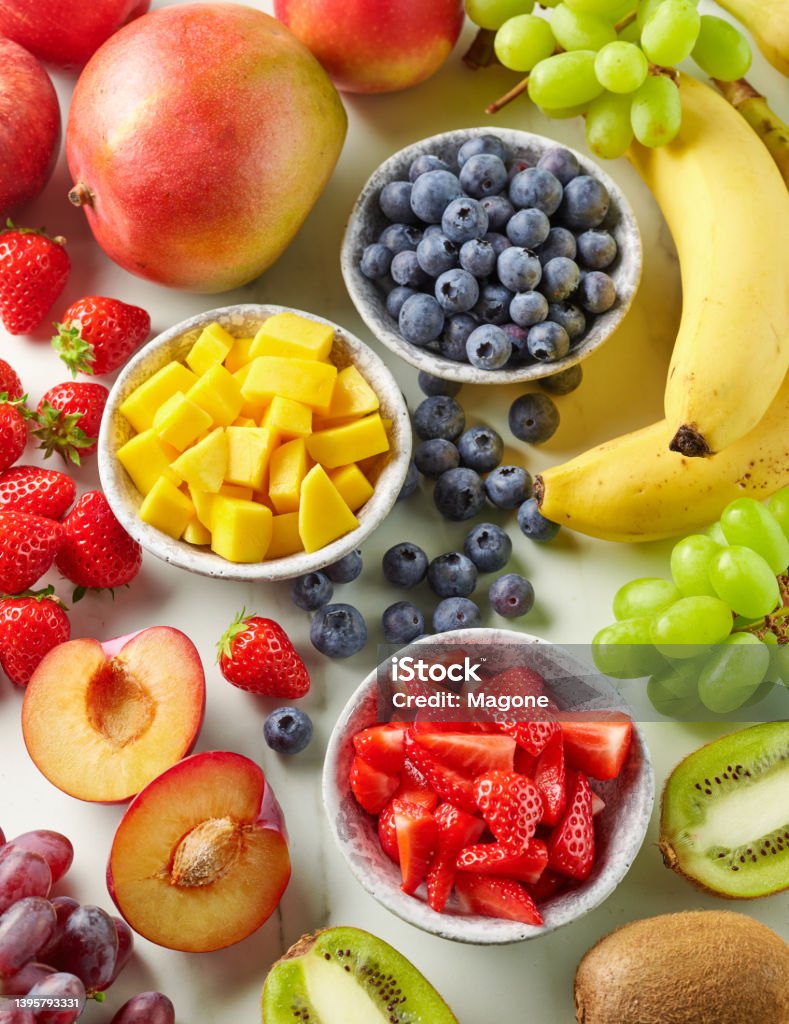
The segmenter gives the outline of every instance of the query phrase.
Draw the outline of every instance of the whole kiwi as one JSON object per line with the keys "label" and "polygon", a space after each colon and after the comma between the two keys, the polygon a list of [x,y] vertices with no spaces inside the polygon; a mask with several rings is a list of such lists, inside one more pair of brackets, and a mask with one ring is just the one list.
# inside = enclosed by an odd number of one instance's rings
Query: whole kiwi
{"label": "whole kiwi", "polygon": [[574,991],[576,1020],[581,1024],[789,1024],[789,945],[771,929],[746,915],[728,911],[695,911],[663,915],[632,922],[607,935],[587,952],[577,968]]}

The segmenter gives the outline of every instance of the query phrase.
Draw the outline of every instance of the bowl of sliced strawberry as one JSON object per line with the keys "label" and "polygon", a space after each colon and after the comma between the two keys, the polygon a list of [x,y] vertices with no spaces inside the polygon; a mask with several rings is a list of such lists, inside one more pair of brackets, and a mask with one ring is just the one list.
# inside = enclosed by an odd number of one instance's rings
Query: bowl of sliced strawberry
{"label": "bowl of sliced strawberry", "polygon": [[[350,699],[330,738],[324,767],[323,796],[332,831],[354,876],[371,895],[400,918],[441,937],[474,944],[504,944],[534,938],[574,921],[607,898],[625,876],[643,842],[654,802],[654,781],[648,748],[612,683],[575,661],[566,650],[522,633],[498,629],[474,629],[427,637],[398,652],[395,661],[411,670],[411,685],[393,682],[392,658],[369,675]],[[414,685],[413,665],[424,667],[421,679]],[[441,675],[449,664],[457,670]]]}

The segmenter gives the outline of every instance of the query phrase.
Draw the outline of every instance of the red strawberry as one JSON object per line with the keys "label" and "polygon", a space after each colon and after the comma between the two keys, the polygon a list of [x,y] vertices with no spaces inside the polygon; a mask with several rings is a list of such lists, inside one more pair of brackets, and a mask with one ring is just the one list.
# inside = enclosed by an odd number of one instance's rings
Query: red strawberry
{"label": "red strawberry", "polygon": [[543,809],[543,823],[547,825],[555,825],[559,820],[564,810],[566,801],[565,784],[565,762],[562,735],[558,733],[550,741],[538,758],[533,777],[534,782],[542,797]]}
{"label": "red strawberry", "polygon": [[39,447],[45,451],[45,458],[57,451],[64,459],[79,465],[81,456],[94,454],[96,450],[101,420],[108,395],[108,389],[101,384],[64,382],[50,389],[40,401],[37,410],[37,427],[32,432],[41,442]]}
{"label": "red strawberry", "polygon": [[560,734],[559,724],[552,719],[542,720],[537,719],[538,712],[529,712],[534,718],[528,721],[507,721],[501,723],[503,731],[514,738],[519,746],[535,757],[542,752],[553,737]]}
{"label": "red strawberry", "polygon": [[0,315],[8,332],[15,335],[30,332],[43,321],[64,287],[70,268],[70,261],[64,246],[65,240],[59,237],[51,238],[39,231],[25,228],[15,228],[9,223],[9,229],[0,232]]}
{"label": "red strawberry", "polygon": [[418,730],[412,730],[413,738],[429,752],[432,757],[443,765],[466,775],[475,776],[482,772],[499,769],[512,771],[515,743],[511,738],[506,736],[491,734],[432,731],[423,727]]}
{"label": "red strawberry", "polygon": [[70,639],[70,622],[62,605],[52,594],[52,588],[48,588],[37,595],[0,599],[0,665],[10,680],[18,686],[25,686],[45,654],[54,647]]}
{"label": "red strawberry", "polygon": [[539,879],[536,883],[528,885],[528,891],[531,896],[538,904],[550,898],[559,891],[568,887],[568,879],[548,868],[546,868],[542,873]]}
{"label": "red strawberry", "polygon": [[469,844],[477,841],[485,829],[485,823],[479,818],[471,815],[447,802],[439,807],[434,816],[438,830],[438,848],[427,875],[428,904],[438,912],[442,911],[451,893],[454,884],[456,872],[456,859],[460,850]]}
{"label": "red strawberry", "polygon": [[77,372],[100,375],[110,373],[122,365],[150,333],[151,322],[148,313],[142,308],[127,304],[117,299],[99,296],[87,296],[76,301],[65,311],[61,323],[54,324],[58,332],[52,340],[53,346],[75,377]]}
{"label": "red strawberry", "polygon": [[240,688],[259,695],[291,700],[305,696],[310,688],[310,678],[306,667],[283,628],[271,619],[248,615],[243,608],[218,642],[220,670],[225,679]]}
{"label": "red strawberry", "polygon": [[408,894],[413,894],[427,875],[428,867],[437,847],[438,837],[438,829],[432,813],[419,804],[411,804],[395,799],[393,803],[394,817],[402,879],[401,889]]}
{"label": "red strawberry", "polygon": [[405,757],[400,784],[395,794],[397,798],[407,802],[418,803],[430,810],[434,809],[438,801],[438,796],[432,788],[422,772],[409,759]]}
{"label": "red strawberry", "polygon": [[548,863],[547,845],[539,839],[533,839],[528,845],[525,851],[517,854],[498,843],[485,843],[467,847],[459,853],[456,863],[458,870],[476,872],[480,874],[503,876],[533,884],[539,880]]}
{"label": "red strawberry", "polygon": [[388,857],[394,862],[399,864],[399,855],[394,817],[394,809],[393,802],[389,802],[380,813],[377,824],[377,831],[382,848]]}
{"label": "red strawberry", "polygon": [[538,757],[528,753],[523,747],[516,746],[514,761],[514,769],[517,773],[525,775],[533,779]]}
{"label": "red strawberry", "polygon": [[0,592],[12,595],[30,589],[51,566],[64,539],[64,530],[61,524],[43,517],[14,511],[0,511]]}
{"label": "red strawberry", "polygon": [[379,814],[393,796],[399,785],[399,779],[373,767],[359,757],[355,755],[350,772],[350,787],[357,801],[364,810],[371,814]]}
{"label": "red strawberry", "polygon": [[128,584],[138,574],[142,560],[142,552],[139,544],[128,535],[114,515],[104,494],[99,491],[88,491],[82,495],[63,522],[64,540],[55,560],[56,566],[63,576],[77,585],[75,600],[79,599],[86,589],[114,588]]}
{"label": "red strawberry", "polygon": [[560,823],[553,831],[548,844],[549,864],[552,869],[561,874],[580,880],[587,878],[593,865],[595,848],[591,789],[585,775],[581,773],[568,773],[567,782],[567,809]]}
{"label": "red strawberry", "polygon": [[14,369],[4,360],[0,359],[0,393],[6,393],[10,399],[20,398],[24,392],[20,379]]}
{"label": "red strawberry", "polygon": [[528,778],[513,772],[505,771],[495,771],[482,774],[474,782],[474,794],[477,805],[491,830],[502,845],[516,852],[524,852],[533,837],[542,816],[542,801],[538,790]]}
{"label": "red strawberry", "polygon": [[0,472],[10,467],[19,459],[23,452],[27,441],[28,432],[25,420],[29,415],[24,404],[24,398],[9,400],[4,391],[0,396]]}
{"label": "red strawberry", "polygon": [[439,796],[471,814],[476,813],[477,809],[471,780],[448,768],[437,763],[426,750],[407,733],[405,741],[406,757],[416,765],[431,787]]}
{"label": "red strawberry", "polygon": [[469,872],[459,872],[456,881],[456,889],[461,907],[465,913],[476,914],[515,921],[532,925],[543,925],[543,920],[534,902],[523,885],[511,879],[493,877]]}
{"label": "red strawberry", "polygon": [[592,789],[592,811],[593,817],[599,814],[606,806],[605,801]]}
{"label": "red strawberry", "polygon": [[353,741],[356,754],[372,766],[390,774],[398,774],[403,770],[404,752],[404,732],[407,727],[406,723],[397,723],[393,722],[371,727],[355,734]]}
{"label": "red strawberry", "polygon": [[548,697],[548,702],[544,706],[544,710],[557,711],[558,707],[550,698],[550,694],[541,675],[533,669],[523,666],[515,666],[500,673],[485,682],[483,687],[486,694],[491,694],[497,696],[511,696]]}
{"label": "red strawberry", "polygon": [[65,474],[55,470],[26,465],[12,467],[0,474],[0,510],[10,510],[43,516],[52,519],[60,519],[73,504],[76,493],[75,483]]}
{"label": "red strawberry", "polygon": [[620,773],[628,755],[632,736],[632,722],[628,719],[623,720],[591,721],[586,716],[581,720],[561,721],[561,728],[564,740],[566,758],[571,767],[597,779],[603,780],[616,778]]}

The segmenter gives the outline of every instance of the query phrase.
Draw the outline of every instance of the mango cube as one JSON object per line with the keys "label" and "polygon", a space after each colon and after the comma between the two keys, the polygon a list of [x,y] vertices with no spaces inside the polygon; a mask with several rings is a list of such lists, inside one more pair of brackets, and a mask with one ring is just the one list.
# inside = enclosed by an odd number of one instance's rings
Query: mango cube
{"label": "mango cube", "polygon": [[243,397],[243,387],[252,364],[247,363],[232,374],[242,389],[242,404],[240,412],[241,416],[254,420],[256,426],[260,423],[263,415],[271,399],[270,398],[260,402],[251,402]]}
{"label": "mango cube", "polygon": [[272,533],[270,545],[266,553],[266,560],[281,558],[302,551],[303,546],[298,528],[298,512],[293,512],[280,515],[274,515],[272,519]]}
{"label": "mango cube", "polygon": [[178,457],[178,449],[162,441],[151,428],[134,436],[118,450],[117,457],[126,470],[138,491],[144,496],[149,492],[160,476],[166,476],[176,485],[180,483],[180,477],[170,469],[170,463]]}
{"label": "mango cube", "polygon": [[224,479],[230,483],[249,487],[257,491],[262,489],[271,456],[278,443],[278,436],[268,428],[254,427],[231,427],[226,430],[228,445],[228,461]]}
{"label": "mango cube", "polygon": [[177,392],[186,393],[197,380],[196,375],[180,363],[172,361],[160,369],[126,398],[120,407],[120,411],[136,431],[141,432],[152,427],[155,411]]}
{"label": "mango cube", "polygon": [[194,506],[197,520],[210,532],[212,525],[212,517],[213,505],[216,495],[196,488],[189,488],[189,495]]}
{"label": "mango cube", "polygon": [[197,518],[193,518],[187,525],[182,536],[183,540],[194,545],[205,546],[210,545],[211,539],[211,532]]}
{"label": "mango cube", "polygon": [[187,397],[207,412],[215,424],[228,427],[240,414],[243,403],[240,385],[233,375],[221,365],[215,365],[205,372],[190,389],[187,393]]}
{"label": "mango cube", "polygon": [[207,430],[212,426],[211,416],[180,391],[172,396],[157,410],[153,420],[153,429],[162,441],[182,452]]}
{"label": "mango cube", "polygon": [[225,368],[230,372],[234,374],[250,361],[250,350],[254,340],[251,336],[246,338],[234,339],[233,345],[226,357],[224,361]]}
{"label": "mango cube", "polygon": [[332,397],[327,419],[341,419],[364,416],[378,410],[380,405],[378,397],[357,368],[352,364],[339,371]]}
{"label": "mango cube", "polygon": [[266,410],[261,421],[261,426],[269,428],[278,433],[282,439],[301,438],[308,436],[312,431],[312,408],[294,400],[275,395]]}
{"label": "mango cube", "polygon": [[327,429],[312,434],[307,440],[307,450],[312,458],[327,468],[334,468],[379,454],[389,449],[389,442],[379,414],[376,413],[346,425]]}
{"label": "mango cube", "polygon": [[186,363],[196,374],[201,375],[205,373],[213,366],[224,362],[233,345],[235,339],[219,323],[213,323],[205,327],[185,358]]}
{"label": "mango cube", "polygon": [[255,502],[226,497],[219,495],[214,501],[211,547],[214,552],[232,562],[247,563],[262,561],[265,557],[270,544],[272,529],[272,513],[268,508]]}
{"label": "mango cube", "polygon": [[299,532],[305,551],[312,552],[323,547],[357,527],[358,521],[321,465],[316,465],[307,474],[302,482],[298,517]]}
{"label": "mango cube", "polygon": [[142,520],[167,534],[174,539],[180,538],[189,522],[195,514],[195,508],[190,498],[177,487],[163,475],[153,486],[143,501],[138,514]]}
{"label": "mango cube", "polygon": [[288,312],[283,312],[272,316],[261,326],[256,334],[251,350],[252,357],[263,356],[278,356],[312,360],[326,360],[331,352],[334,336],[334,327]]}
{"label": "mango cube", "polygon": [[228,439],[224,428],[217,427],[203,439],[180,455],[173,464],[173,468],[191,487],[212,493],[218,492],[223,482],[228,463]]}
{"label": "mango cube", "polygon": [[243,399],[254,404],[266,404],[276,395],[299,402],[323,413],[328,411],[337,374],[337,368],[331,364],[311,360],[276,356],[259,356],[252,361],[242,388]]}
{"label": "mango cube", "polygon": [[297,511],[299,505],[301,484],[308,468],[308,460],[304,438],[297,438],[278,447],[271,456],[269,471],[269,497],[278,515]]}
{"label": "mango cube", "polygon": [[354,512],[365,504],[374,495],[374,488],[357,464],[352,463],[329,472],[329,477],[350,509]]}

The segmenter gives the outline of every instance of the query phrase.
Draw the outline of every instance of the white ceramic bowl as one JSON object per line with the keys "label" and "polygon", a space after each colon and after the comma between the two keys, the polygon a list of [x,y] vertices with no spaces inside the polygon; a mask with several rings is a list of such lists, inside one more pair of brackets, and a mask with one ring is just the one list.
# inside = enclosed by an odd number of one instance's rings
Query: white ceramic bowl
{"label": "white ceramic bowl", "polygon": [[[654,801],[654,780],[649,753],[638,725],[634,723],[633,740],[628,759],[618,779],[607,781],[593,780],[593,787],[607,804],[596,818],[596,859],[589,878],[568,892],[557,895],[539,905],[545,923],[538,927],[511,921],[462,913],[452,896],[445,912],[437,913],[421,898],[402,893],[400,868],[385,855],[379,842],[374,818],[361,809],[350,790],[349,771],[354,755],[353,734],[380,721],[377,669],[364,680],[343,710],[329,740],[323,775],[323,799],[332,832],[351,870],[364,889],[391,912],[423,930],[450,940],[481,945],[507,944],[539,937],[579,918],[606,899],[624,878],[644,840]],[[528,634],[501,629],[470,629],[423,638],[417,645],[460,645],[468,651],[474,643],[486,645],[486,652],[511,650],[514,645],[542,645],[537,658],[553,697],[560,707],[579,673],[588,689],[584,707],[629,711],[608,681],[583,669],[565,651]]]}
{"label": "white ceramic bowl", "polygon": [[341,250],[341,267],[347,288],[359,313],[374,335],[386,346],[411,365],[445,379],[476,384],[496,384],[533,381],[556,373],[580,362],[598,348],[616,329],[628,311],[640,281],[642,262],[640,232],[631,206],[616,182],[589,156],[572,149],[583,171],[599,179],[608,189],[611,202],[604,226],[613,234],[618,246],[616,261],[605,271],[612,276],[617,288],[617,302],[610,310],[596,317],[589,332],[564,358],[550,363],[533,363],[512,369],[486,370],[445,358],[434,351],[407,343],[398,333],[396,321],[387,313],[383,289],[360,273],[359,264],[364,248],[376,240],[388,222],[379,208],[378,199],[382,187],[390,181],[408,179],[408,167],[417,156],[431,152],[454,166],[457,150],[467,139],[491,134],[500,138],[513,158],[526,159],[532,166],[545,151],[559,145],[555,140],[528,132],[497,128],[481,127],[450,131],[421,140],[395,153],[374,171],[362,189],[349,218]]}
{"label": "white ceramic bowl", "polygon": [[[411,453],[411,429],[408,411],[398,384],[381,359],[363,342],[338,325],[309,313],[273,305],[244,304],[214,309],[188,319],[172,327],[147,343],[122,370],[108,398],[99,438],[98,461],[101,484],[116,517],[145,550],[167,562],[202,575],[242,581],[271,581],[287,579],[320,569],[352,551],[383,521],[395,502],[406,475]],[[392,419],[391,450],[381,457],[371,477],[376,492],[357,513],[359,527],[314,553],[302,552],[275,560],[246,564],[231,563],[208,549],[174,539],[139,519],[138,512],[142,498],[116,456],[116,452],[135,432],[119,411],[120,405],[134,389],[171,360],[183,360],[202,328],[216,321],[236,337],[251,336],[268,317],[287,310],[335,328],[335,337],[331,359],[340,368],[353,363],[379,396],[382,417]]]}

